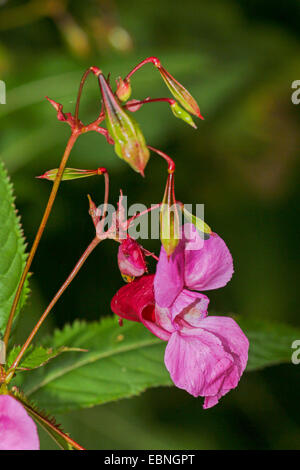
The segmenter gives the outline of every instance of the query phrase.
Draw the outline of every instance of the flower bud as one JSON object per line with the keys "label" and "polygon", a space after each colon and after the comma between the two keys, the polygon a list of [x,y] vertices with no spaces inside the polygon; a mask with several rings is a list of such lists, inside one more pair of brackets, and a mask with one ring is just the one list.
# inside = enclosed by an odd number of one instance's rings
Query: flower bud
{"label": "flower bud", "polygon": [[175,103],[171,104],[171,108],[173,113],[177,118],[181,119],[196,129],[197,127],[189,113],[179,106],[177,102],[173,102]]}
{"label": "flower bud", "polygon": [[[62,178],[62,181],[77,179],[97,175],[101,175],[107,171],[105,168],[100,168],[93,170],[76,169],[72,168],[65,168]],[[46,179],[50,181],[54,181],[56,178],[58,171],[58,169],[47,170],[43,175],[36,177],[39,179]]]}
{"label": "flower bud", "polygon": [[132,90],[131,88],[130,81],[128,80],[124,80],[120,77],[116,80],[117,84],[116,96],[123,102],[125,102],[130,98]]}
{"label": "flower bud", "polygon": [[117,101],[108,84],[103,75],[99,74],[99,80],[105,108],[107,126],[110,136],[113,138],[115,146],[114,146],[116,154],[122,159],[126,161],[134,170],[144,175],[144,170],[150,157],[150,153],[148,149],[143,135],[137,123],[120,105]]}
{"label": "flower bud", "polygon": [[201,119],[203,119],[198,104],[188,91],[165,69],[158,63],[157,67],[161,75],[172,94],[177,101],[190,113],[195,115]]}
{"label": "flower bud", "polygon": [[180,239],[179,218],[177,206],[175,199],[174,192],[174,174],[169,174],[163,200],[161,207],[160,214],[160,236],[161,242],[167,254],[168,258],[171,256],[178,244]]}
{"label": "flower bud", "polygon": [[210,227],[201,219],[197,217],[192,214],[182,205],[180,207],[186,219],[195,226],[196,229],[202,234],[203,234],[203,238],[206,239],[210,238],[212,231]]}
{"label": "flower bud", "polygon": [[139,244],[135,240],[131,238],[127,238],[121,242],[118,252],[118,263],[123,279],[127,282],[131,282],[135,278],[143,275],[147,269],[143,253]]}

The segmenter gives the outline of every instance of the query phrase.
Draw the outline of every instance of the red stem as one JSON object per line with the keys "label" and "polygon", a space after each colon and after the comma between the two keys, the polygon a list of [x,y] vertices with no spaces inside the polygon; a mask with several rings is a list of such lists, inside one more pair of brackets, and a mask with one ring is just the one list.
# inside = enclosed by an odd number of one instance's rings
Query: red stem
{"label": "red stem", "polygon": [[[78,116],[79,112],[79,108],[83,87],[87,78],[90,73],[95,73],[93,74],[97,76],[100,72],[101,73],[100,69],[97,68],[99,67],[91,66],[84,73],[80,82],[80,84],[76,102],[75,112],[74,117],[78,127],[79,121]],[[101,114],[102,116],[102,109],[98,118],[99,121]]]}
{"label": "red stem", "polygon": [[148,146],[148,148],[156,153],[166,160],[168,164],[168,172],[170,173],[174,173],[175,171],[175,163],[172,158],[165,153],[160,150],[157,149],[151,146]]}
{"label": "red stem", "polygon": [[137,101],[133,103],[127,103],[125,106],[127,109],[131,107],[137,106],[143,104],[154,102],[167,102],[171,106],[177,103],[176,102],[174,99],[170,98],[160,98],[148,99],[146,98],[145,100]]}
{"label": "red stem", "polygon": [[130,225],[133,221],[139,217],[144,215],[160,207],[161,205],[161,203],[160,203],[158,204],[157,204],[133,216],[129,219],[128,218],[127,225],[127,229],[128,229]]}
{"label": "red stem", "polygon": [[152,63],[155,67],[159,67],[160,66],[160,62],[158,58],[153,56],[147,58],[141,62],[135,67],[131,70],[125,78],[124,81],[128,80],[133,74],[146,64],[148,63]]}
{"label": "red stem", "polygon": [[3,339],[6,346],[8,345],[8,341],[14,317],[25,281],[33,260],[38,247],[39,243],[44,231],[56,197],[56,196],[62,177],[65,168],[72,148],[80,133],[80,129],[73,131],[69,139],[63,156],[54,182],[44,214],[37,233],[29,254],[27,259],[26,264],[19,283],[14,299]]}
{"label": "red stem", "polygon": [[99,238],[95,237],[88,247],[82,255],[72,271],[64,283],[60,288],[50,303],[37,323],[30,334],[10,368],[10,372],[7,374],[7,378],[6,382],[9,382],[13,376],[14,372],[16,368],[20,362],[25,352],[31,343],[42,324],[45,320],[61,296],[70,284],[75,277],[86,260],[91,253],[94,249],[101,241]]}

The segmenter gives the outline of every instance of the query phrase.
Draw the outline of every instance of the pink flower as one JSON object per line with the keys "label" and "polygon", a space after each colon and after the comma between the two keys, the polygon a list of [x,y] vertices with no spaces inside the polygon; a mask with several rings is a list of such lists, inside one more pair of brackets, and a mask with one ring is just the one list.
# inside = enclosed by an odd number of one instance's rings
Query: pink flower
{"label": "pink flower", "polygon": [[0,395],[0,450],[39,450],[40,448],[38,435],[36,426],[33,420],[28,415],[23,406],[14,398],[8,395]]}
{"label": "pink flower", "polygon": [[203,291],[215,289],[225,286],[232,276],[233,272],[233,262],[232,257],[225,243],[216,233],[212,233],[211,237],[207,240],[202,239],[196,229],[192,224],[185,224],[184,227],[182,238],[175,251],[169,260],[163,247],[162,247],[156,271],[156,275],[154,284],[156,302],[162,307],[170,307],[184,287],[188,289],[199,291]]}
{"label": "pink flower", "polygon": [[147,269],[143,253],[139,244],[135,240],[131,238],[127,238],[121,242],[118,252],[118,264],[122,275],[129,276],[138,277],[143,275]]}
{"label": "pink flower", "polygon": [[235,321],[229,317],[207,316],[207,308],[209,300],[205,295],[185,288],[207,290],[223,286],[229,281],[233,272],[232,258],[226,244],[218,235],[214,234],[209,240],[197,240],[200,249],[189,250],[189,242],[185,237],[179,244],[169,261],[162,246],[156,275],[145,276],[120,289],[112,300],[111,306],[114,313],[125,319],[142,322],[153,334],[168,342],[165,353],[165,364],[175,385],[187,391],[195,397],[200,396],[205,397],[204,408],[209,408],[217,404],[219,399],[229,391],[236,387],[247,363],[249,342]]}

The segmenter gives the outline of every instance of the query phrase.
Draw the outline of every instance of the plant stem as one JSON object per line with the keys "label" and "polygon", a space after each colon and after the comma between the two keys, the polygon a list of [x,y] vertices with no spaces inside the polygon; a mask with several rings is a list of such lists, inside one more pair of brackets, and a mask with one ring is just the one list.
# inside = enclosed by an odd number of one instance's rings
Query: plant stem
{"label": "plant stem", "polygon": [[[78,120],[79,110],[80,100],[81,98],[83,87],[88,76],[91,72],[97,77],[101,71],[98,67],[92,66],[91,65],[84,73],[81,80],[77,97],[75,109],[75,113],[74,115],[77,126],[79,123],[79,118]],[[101,109],[99,116],[95,122],[96,124],[101,122],[104,118],[104,114]]]}
{"label": "plant stem", "polygon": [[21,349],[18,355],[13,363],[7,376],[7,383],[10,381],[13,375],[14,371],[20,362],[25,352],[31,343],[36,334],[48,315],[59,299],[75,277],[88,257],[92,252],[96,246],[100,243],[101,239],[95,237],[82,255],[72,271],[64,283],[58,291],[50,303],[37,323],[24,344]]}
{"label": "plant stem", "polygon": [[155,205],[153,205],[149,208],[144,210],[145,211],[139,212],[140,213],[133,215],[129,220],[128,218],[127,224],[127,228],[129,228],[129,227],[133,221],[142,216],[145,215],[150,212],[159,208],[162,204],[163,203],[159,203]]}
{"label": "plant stem", "polygon": [[44,214],[37,233],[29,254],[27,259],[26,264],[19,283],[12,306],[6,328],[3,340],[7,348],[10,333],[14,317],[25,281],[33,260],[46,225],[54,203],[61,180],[65,168],[71,151],[75,142],[80,134],[80,130],[77,129],[72,132],[67,144],[54,182]]}
{"label": "plant stem", "polygon": [[152,63],[156,68],[160,67],[160,62],[158,58],[152,56],[147,58],[141,62],[135,67],[131,70],[125,78],[124,81],[128,80],[133,74],[146,64],[148,63]]}
{"label": "plant stem", "polygon": [[165,153],[160,150],[157,149],[151,146],[148,146],[148,148],[156,153],[166,160],[168,164],[168,172],[170,173],[174,173],[175,171],[175,163],[172,158]]}
{"label": "plant stem", "polygon": [[92,71],[91,67],[90,69],[89,67],[84,73],[81,79],[79,89],[77,96],[76,104],[75,108],[75,112],[74,116],[77,123],[78,126],[78,118],[80,101],[83,88],[85,82],[88,76]]}
{"label": "plant stem", "polygon": [[143,104],[157,102],[166,102],[171,106],[175,104],[176,102],[174,99],[170,98],[158,98],[150,99],[152,98],[147,99],[146,97],[146,99],[139,101],[141,100],[137,100],[137,102],[129,103],[126,104],[125,107],[130,110],[130,107],[138,106]]}

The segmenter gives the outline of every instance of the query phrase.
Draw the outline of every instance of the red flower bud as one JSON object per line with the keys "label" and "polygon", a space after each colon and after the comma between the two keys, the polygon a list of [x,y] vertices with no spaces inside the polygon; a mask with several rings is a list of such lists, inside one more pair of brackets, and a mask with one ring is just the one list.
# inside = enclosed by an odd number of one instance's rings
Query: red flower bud
{"label": "red flower bud", "polygon": [[118,262],[119,268],[123,277],[127,282],[133,280],[134,277],[138,277],[143,275],[147,269],[144,257],[142,250],[140,246],[133,238],[128,238],[123,240],[119,247],[118,254]]}
{"label": "red flower bud", "polygon": [[117,84],[116,96],[123,102],[127,101],[131,95],[131,88],[130,81],[128,80],[124,80],[120,77],[116,80]]}

